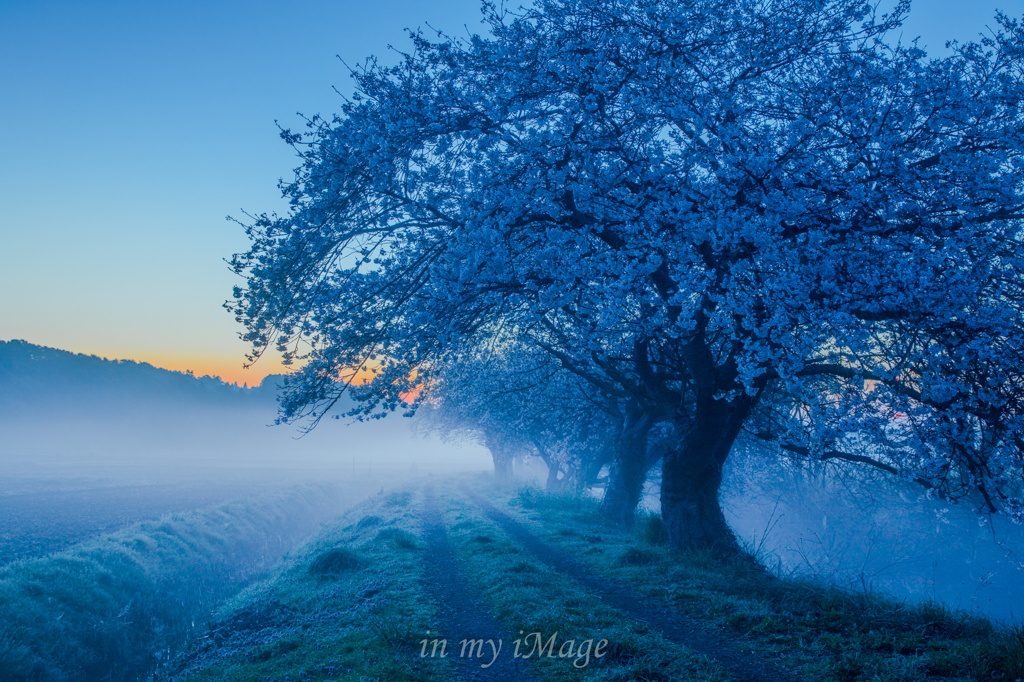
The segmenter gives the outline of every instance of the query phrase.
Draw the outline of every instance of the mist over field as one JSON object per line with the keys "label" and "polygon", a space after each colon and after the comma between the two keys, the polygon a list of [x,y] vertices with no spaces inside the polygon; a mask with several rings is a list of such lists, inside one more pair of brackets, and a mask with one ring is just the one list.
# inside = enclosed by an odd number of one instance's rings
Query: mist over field
{"label": "mist over field", "polygon": [[[32,632],[39,604],[14,597],[25,583],[41,580],[44,602],[66,591],[72,575],[54,563],[91,557],[97,571],[110,571],[125,610],[142,594],[153,606],[140,609],[134,620],[163,624],[141,633],[128,621],[91,605],[73,614],[60,631],[24,635],[30,641],[68,642],[50,655],[62,669],[110,674],[131,680],[151,670],[206,628],[214,606],[272,569],[317,526],[353,504],[397,485],[431,486],[436,474],[491,470],[491,453],[476,441],[471,428],[447,428],[448,443],[414,420],[395,415],[362,423],[327,418],[308,433],[289,425],[275,425],[277,376],[268,377],[259,388],[243,388],[132,362],[119,362],[13,341],[0,343],[0,603],[15,632]],[[722,488],[722,505],[742,545],[778,576],[809,578],[865,595],[888,594],[912,604],[933,602],[1012,623],[1021,621],[1024,538],[1020,527],[968,508],[929,500],[915,485],[855,469],[781,461],[745,444],[737,445]],[[513,464],[518,484],[541,487],[550,482],[544,461],[522,449]],[[38,668],[37,652],[17,647],[0,651],[0,671]],[[129,572],[117,563],[120,552],[155,542],[173,550],[155,563],[143,553]],[[87,652],[126,637],[132,627],[138,652],[106,656],[91,669]],[[642,504],[648,514],[660,512],[661,463],[651,468]],[[77,640],[98,618],[111,628],[99,645]],[[609,481],[606,468],[588,495],[600,500]],[[91,595],[97,588],[90,572],[73,591]],[[231,547],[232,558],[217,559],[221,547]],[[211,535],[225,539],[193,546]],[[138,570],[152,576],[140,582]]]}
{"label": "mist over field", "polygon": [[[984,514],[967,504],[953,504],[929,498],[923,488],[908,482],[855,469],[780,461],[753,447],[738,445],[724,477],[721,500],[728,522],[746,549],[778,575],[810,578],[858,592],[887,594],[914,604],[934,601],[954,609],[980,614],[1008,623],[1021,623],[1024,618],[1024,528],[1001,516]],[[650,471],[641,505],[649,513],[660,513],[660,465]],[[517,472],[541,486],[547,474],[546,468],[538,458],[527,458]],[[590,492],[599,498],[605,491],[599,485]]]}
{"label": "mist over field", "polygon": [[[275,425],[277,376],[270,376],[257,388],[240,388],[209,377],[198,378],[128,361],[113,361],[14,341],[0,343],[0,503],[2,509],[0,561],[62,548],[70,541],[113,530],[129,521],[220,502],[235,496],[312,480],[353,480],[374,493],[379,486],[433,473],[486,470],[492,465],[489,451],[474,442],[443,443],[398,414],[361,423],[327,418],[308,433],[296,425]],[[770,567],[782,573],[818,577],[855,590],[879,590],[913,601],[932,599],[1007,621],[1020,620],[1024,610],[1024,593],[1015,587],[1024,577],[1024,533],[1004,518],[976,514],[974,509],[929,500],[912,484],[834,467],[801,467],[776,461],[752,448],[738,454],[727,471],[722,504],[737,535]],[[548,472],[540,458],[525,456],[516,461],[517,476],[542,486]],[[654,467],[643,504],[653,512],[659,511],[659,468]],[[98,517],[80,512],[96,508]],[[591,494],[602,495],[601,484]]]}
{"label": "mist over field", "polygon": [[825,467],[797,467],[761,461],[752,453],[750,462],[739,457],[722,493],[730,524],[756,549],[760,548],[766,564],[781,573],[820,578],[856,591],[875,590],[917,603],[932,600],[1008,622],[1024,622],[1024,590],[1018,588],[1024,579],[1024,528],[1003,517],[981,513],[969,504],[952,504],[928,498],[920,487],[907,482]]}
{"label": "mist over field", "polygon": [[[268,376],[258,388],[240,388],[210,377],[198,378],[129,361],[112,361],[13,341],[0,344],[0,428],[4,434],[0,450],[4,478],[32,476],[63,478],[78,476],[150,483],[190,480],[244,480],[265,470],[290,479],[325,470],[346,476],[374,471],[407,471],[412,467],[441,470],[487,467],[489,458],[480,448],[454,448],[414,433],[412,420],[393,413],[385,419],[352,424],[347,419],[325,420],[308,434],[298,425],[275,425],[277,376]],[[13,492],[9,481],[4,492]]]}
{"label": "mist over field", "polygon": [[[929,498],[923,488],[905,481],[850,468],[780,461],[753,447],[738,446],[732,462],[726,468],[721,500],[729,523],[747,549],[777,574],[817,579],[858,592],[882,592],[913,603],[933,601],[1010,623],[1024,622],[1024,527],[1000,516],[985,514],[967,504],[953,504]],[[654,512],[659,511],[659,472],[655,471],[646,486],[643,507]]]}
{"label": "mist over field", "polygon": [[308,434],[295,425],[275,425],[277,376],[268,377],[259,388],[240,388],[210,377],[199,378],[129,361],[114,361],[38,346],[20,341],[0,342],[0,563],[65,547],[68,543],[166,512],[191,510],[242,495],[310,481],[355,481],[369,494],[417,473],[486,469],[490,458],[480,446],[444,444],[416,432],[411,419],[394,414],[383,420],[351,424],[346,420],[325,420]]}

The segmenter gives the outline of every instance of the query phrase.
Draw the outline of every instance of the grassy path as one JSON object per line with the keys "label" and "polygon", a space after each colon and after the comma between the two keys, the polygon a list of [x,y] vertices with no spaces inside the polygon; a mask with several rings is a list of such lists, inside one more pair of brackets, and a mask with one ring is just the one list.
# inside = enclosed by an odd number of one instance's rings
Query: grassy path
{"label": "grassy path", "polygon": [[[431,485],[424,487],[424,501],[422,506],[423,536],[426,546],[424,561],[424,577],[427,587],[439,605],[434,629],[429,632],[429,638],[420,653],[436,654],[438,650],[434,645],[434,640],[444,640],[447,649],[442,649],[459,670],[459,675],[464,679],[503,682],[510,680],[533,680],[523,659],[512,656],[509,651],[515,638],[509,629],[500,625],[476,595],[478,591],[469,581],[459,563],[443,522],[443,516]],[[478,646],[464,644],[473,640],[480,641]]]}
{"label": "grassy path", "polygon": [[[163,673],[162,680],[377,682],[494,680],[552,682],[746,682],[750,681],[895,682],[1013,680],[1024,676],[1024,634],[933,605],[911,606],[875,594],[853,595],[820,584],[772,578],[746,565],[721,565],[705,555],[672,553],[657,536],[655,518],[642,519],[635,531],[604,525],[589,497],[547,494],[531,488],[504,487],[481,478],[427,482],[423,487],[383,493],[347,511],[298,553],[277,577],[227,605],[209,632]],[[462,640],[476,640],[470,651],[463,650]]]}
{"label": "grassy path", "polygon": [[509,535],[554,570],[573,579],[588,591],[628,617],[653,627],[669,640],[715,659],[736,680],[746,682],[776,681],[783,682],[793,679],[789,673],[773,662],[749,652],[742,652],[732,640],[676,611],[664,603],[641,596],[625,584],[600,576],[565,552],[552,547],[532,533],[525,526],[499,510],[463,484],[461,490]]}
{"label": "grassy path", "polygon": [[525,657],[539,679],[551,682],[576,682],[587,680],[725,682],[735,679],[711,658],[669,640],[646,624],[630,619],[563,573],[548,566],[468,500],[454,485],[444,492],[445,515],[457,559],[495,617],[514,631],[522,647],[512,649]]}

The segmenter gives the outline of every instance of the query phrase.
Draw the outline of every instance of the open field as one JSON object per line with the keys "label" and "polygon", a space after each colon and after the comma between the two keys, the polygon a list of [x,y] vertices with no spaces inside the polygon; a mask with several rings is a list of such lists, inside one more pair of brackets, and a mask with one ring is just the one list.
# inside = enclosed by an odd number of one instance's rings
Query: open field
{"label": "open field", "polygon": [[319,525],[366,495],[366,481],[308,483],[250,495],[196,511],[163,515],[40,557],[19,560],[0,568],[0,681],[38,681],[139,680],[149,675],[158,662],[176,651],[204,625],[215,605],[269,572],[291,548],[318,529]]}
{"label": "open field", "polygon": [[73,544],[117,530],[136,522],[170,513],[187,511],[220,503],[232,498],[256,492],[268,486],[251,483],[182,483],[178,484],[134,486],[113,485],[80,489],[39,491],[0,495],[0,567],[17,559],[36,557],[63,549]]}
{"label": "open field", "polygon": [[633,531],[606,526],[597,518],[594,500],[566,495],[548,495],[531,488],[498,488],[487,478],[428,481],[403,493],[380,494],[345,513],[294,554],[294,560],[273,579],[248,589],[217,613],[208,632],[156,676],[160,680],[513,680],[804,680],[811,681],[1012,680],[1024,676],[1024,633],[934,604],[913,606],[873,593],[849,593],[814,582],[777,579],[750,563],[720,563],[705,554],[673,554],[666,549],[658,516],[646,516]]}

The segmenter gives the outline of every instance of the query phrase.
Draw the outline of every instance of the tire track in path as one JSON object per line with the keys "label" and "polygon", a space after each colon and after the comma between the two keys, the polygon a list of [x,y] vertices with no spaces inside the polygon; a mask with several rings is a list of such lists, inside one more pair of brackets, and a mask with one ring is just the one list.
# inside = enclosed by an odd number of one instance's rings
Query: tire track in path
{"label": "tire track in path", "polygon": [[744,682],[793,682],[796,678],[781,666],[747,651],[742,651],[726,636],[673,609],[669,605],[641,595],[625,584],[599,575],[567,553],[548,544],[537,536],[523,524],[503,512],[471,490],[464,482],[461,486],[463,493],[508,534],[544,563],[559,573],[573,579],[589,592],[633,620],[646,624],[670,641],[712,658],[722,665],[736,680]]}
{"label": "tire track in path", "polygon": [[[514,637],[494,619],[469,582],[459,565],[443,523],[443,517],[432,488],[429,484],[423,489],[424,497],[422,517],[424,539],[427,545],[425,560],[425,578],[428,590],[438,599],[440,632],[432,631],[428,639],[447,638],[447,659],[460,669],[461,676],[466,680],[503,682],[535,680],[522,660],[512,657],[511,647]],[[503,641],[502,648],[495,657],[491,645],[484,644],[482,657],[461,657],[461,640]],[[426,651],[430,654],[432,647],[428,644]]]}

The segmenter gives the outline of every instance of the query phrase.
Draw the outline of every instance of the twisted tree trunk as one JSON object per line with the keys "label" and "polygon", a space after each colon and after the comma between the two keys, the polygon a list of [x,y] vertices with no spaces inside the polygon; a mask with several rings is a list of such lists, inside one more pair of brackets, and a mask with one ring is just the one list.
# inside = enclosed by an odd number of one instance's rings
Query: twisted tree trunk
{"label": "twisted tree trunk", "polygon": [[609,521],[631,526],[641,495],[648,468],[647,459],[647,437],[654,424],[653,419],[637,405],[632,404],[627,407],[622,428],[616,440],[615,456],[610,467],[608,480],[600,508],[601,515]]}
{"label": "twisted tree trunk", "polygon": [[606,464],[610,464],[614,459],[615,443],[605,443],[601,449],[591,452],[573,467],[570,477],[570,484],[579,489],[588,489],[596,484],[600,472]]}
{"label": "twisted tree trunk", "polygon": [[742,553],[735,536],[725,520],[719,498],[723,467],[752,405],[752,399],[744,394],[730,401],[720,400],[705,400],[697,405],[693,422],[688,425],[679,447],[665,455],[662,468],[662,486],[661,493],[662,513],[671,547],[682,550],[709,549],[720,555],[737,555]]}
{"label": "twisted tree trunk", "polygon": [[545,486],[546,491],[553,492],[559,490],[564,486],[565,478],[559,479],[560,468],[559,464],[550,457],[546,449],[539,442],[535,440],[534,445],[539,456],[548,468],[548,473]]}
{"label": "twisted tree trunk", "polygon": [[502,438],[489,433],[485,433],[485,444],[492,456],[492,460],[494,465],[496,478],[503,480],[511,479],[513,475],[513,464],[514,452]]}

